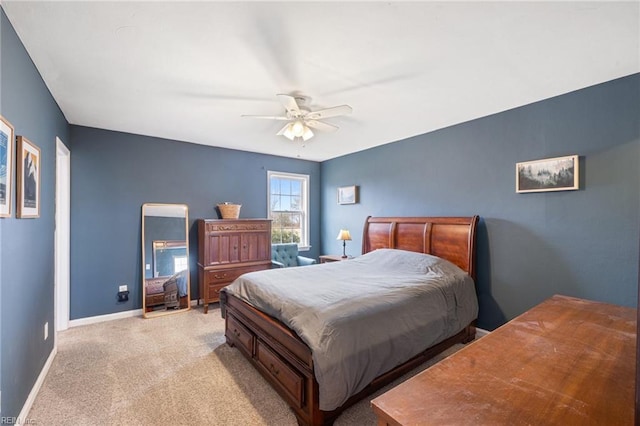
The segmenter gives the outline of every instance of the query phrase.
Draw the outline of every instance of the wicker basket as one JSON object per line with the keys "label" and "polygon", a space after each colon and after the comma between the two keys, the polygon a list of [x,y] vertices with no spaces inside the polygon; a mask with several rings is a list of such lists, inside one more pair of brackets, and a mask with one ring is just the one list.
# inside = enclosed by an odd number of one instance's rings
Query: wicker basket
{"label": "wicker basket", "polygon": [[242,205],[238,204],[226,203],[222,203],[217,205],[223,220],[224,219],[238,219],[241,206]]}

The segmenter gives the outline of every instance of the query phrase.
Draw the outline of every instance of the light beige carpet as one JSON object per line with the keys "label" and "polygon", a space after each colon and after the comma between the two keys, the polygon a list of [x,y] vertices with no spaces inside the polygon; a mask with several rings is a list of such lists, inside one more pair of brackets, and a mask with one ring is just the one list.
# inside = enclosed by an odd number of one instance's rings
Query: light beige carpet
{"label": "light beige carpet", "polygon": [[[41,425],[297,425],[295,417],[280,397],[241,354],[237,349],[228,347],[224,338],[224,321],[214,304],[206,316],[200,308],[183,313],[152,319],[130,318],[73,328],[59,334],[58,353],[28,416],[29,420]],[[376,420],[370,407],[372,396],[351,407],[336,420],[335,425],[376,425]],[[378,393],[376,395],[459,349],[463,345],[456,345],[435,359],[424,364]]]}

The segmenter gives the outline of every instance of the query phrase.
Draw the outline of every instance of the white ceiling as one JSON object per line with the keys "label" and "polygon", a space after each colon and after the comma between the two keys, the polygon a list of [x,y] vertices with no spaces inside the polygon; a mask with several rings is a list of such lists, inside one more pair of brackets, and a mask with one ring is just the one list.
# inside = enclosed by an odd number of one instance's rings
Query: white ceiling
{"label": "white ceiling", "polygon": [[[640,2],[375,2],[123,2],[61,1],[29,2],[3,0],[3,8],[68,121],[73,124],[283,156],[321,161],[442,128],[631,74],[640,72]],[[312,110],[345,104],[353,106],[353,115],[325,120],[341,128],[335,133],[319,133],[305,145],[275,135],[283,122],[242,118],[241,114],[280,115],[285,112],[275,95],[280,93],[309,95]]]}

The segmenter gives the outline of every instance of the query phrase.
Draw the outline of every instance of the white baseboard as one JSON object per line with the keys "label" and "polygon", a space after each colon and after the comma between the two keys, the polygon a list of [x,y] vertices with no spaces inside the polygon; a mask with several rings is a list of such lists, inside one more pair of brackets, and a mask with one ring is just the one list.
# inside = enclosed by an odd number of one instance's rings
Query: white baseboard
{"label": "white baseboard", "polygon": [[480,338],[485,336],[486,335],[490,333],[490,331],[484,329],[478,328],[476,326],[476,338]]}
{"label": "white baseboard", "polygon": [[[143,310],[141,309],[126,311],[115,313],[96,316],[77,319],[69,321],[69,328],[74,327],[97,323],[114,320],[132,317],[141,316],[143,315]],[[190,300],[190,306],[193,307],[198,304],[198,299]]]}
{"label": "white baseboard", "polygon": [[133,310],[114,313],[96,316],[77,319],[69,321],[69,328],[108,321],[138,316],[142,316],[142,309],[136,309],[138,310]]}
{"label": "white baseboard", "polygon": [[44,381],[54,359],[57,353],[57,347],[54,346],[33,387],[26,400],[20,413],[16,420],[15,424],[20,425],[27,424],[31,424],[32,420],[27,417],[30,411],[38,393],[41,388]]}

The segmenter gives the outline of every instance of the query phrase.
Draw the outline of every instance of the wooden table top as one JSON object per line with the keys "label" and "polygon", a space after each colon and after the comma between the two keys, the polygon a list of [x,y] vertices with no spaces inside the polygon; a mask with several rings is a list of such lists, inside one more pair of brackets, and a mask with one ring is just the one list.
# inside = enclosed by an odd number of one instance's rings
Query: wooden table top
{"label": "wooden table top", "polygon": [[430,368],[374,399],[371,403],[381,425],[502,425],[633,425],[635,396],[636,309],[562,296],[554,296]]}
{"label": "wooden table top", "polygon": [[323,255],[319,256],[320,259],[320,263],[323,263],[337,261],[341,261],[346,260],[353,259],[353,256],[348,256],[344,258],[340,255]]}

